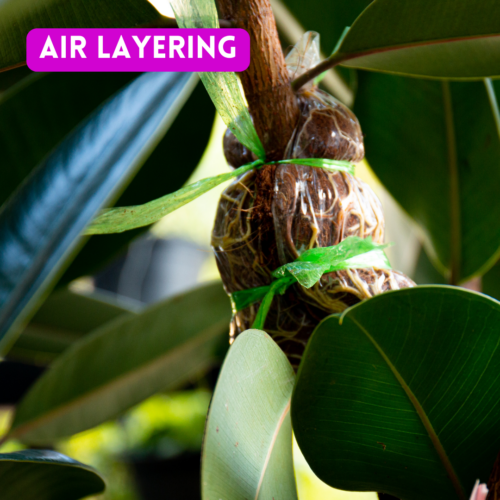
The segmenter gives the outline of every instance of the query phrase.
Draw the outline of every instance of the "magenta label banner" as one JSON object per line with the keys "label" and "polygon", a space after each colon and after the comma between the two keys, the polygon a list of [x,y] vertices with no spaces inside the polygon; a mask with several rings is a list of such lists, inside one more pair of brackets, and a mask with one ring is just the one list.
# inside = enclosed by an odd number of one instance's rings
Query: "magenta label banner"
{"label": "magenta label banner", "polygon": [[250,38],[246,30],[229,28],[219,29],[187,29],[135,28],[133,29],[32,29],[27,36],[27,65],[31,70],[41,72],[166,72],[170,71],[221,72],[240,72],[248,68],[250,61]]}

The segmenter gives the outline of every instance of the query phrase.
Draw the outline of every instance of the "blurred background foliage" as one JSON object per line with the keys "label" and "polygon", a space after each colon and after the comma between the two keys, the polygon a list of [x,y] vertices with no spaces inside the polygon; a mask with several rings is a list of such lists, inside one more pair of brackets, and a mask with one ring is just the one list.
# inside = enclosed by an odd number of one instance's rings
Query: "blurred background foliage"
{"label": "blurred background foliage", "polygon": [[[111,236],[93,236],[68,264],[44,295],[41,306],[16,341],[0,366],[0,380],[10,386],[0,401],[0,432],[7,433],[13,408],[42,373],[65,352],[90,333],[116,319],[141,313],[146,307],[203,284],[220,280],[210,244],[210,234],[222,185],[175,212],[151,227]],[[199,499],[200,452],[206,415],[223,353],[214,365],[174,391],[156,394],[113,420],[52,444],[55,450],[95,467],[106,476],[108,488],[100,498],[107,500],[147,500],[155,498]],[[0,202],[23,184],[23,179],[73,131],[95,108],[134,79],[138,75],[80,75],[77,88],[86,90],[78,95],[70,90],[76,79],[66,75],[34,75],[24,67],[0,74],[0,133],[6,164],[13,165],[21,158],[18,168],[0,188]],[[230,171],[223,156],[222,139],[225,129],[201,85],[196,85],[175,122],[145,159],[140,172],[115,195],[118,205],[140,204],[203,178]],[[395,200],[370,168],[370,150],[367,159],[357,166],[357,175],[371,186],[382,202],[386,223],[386,240],[395,243],[387,251],[393,267],[409,275],[419,284],[447,282],[445,265],[437,263],[428,238],[400,206],[406,204],[404,199]],[[285,52],[309,29],[320,32],[323,54],[330,54],[342,33],[371,1],[367,0],[334,1],[316,0],[271,0]],[[361,106],[355,99],[356,91],[361,88],[360,98],[370,102],[372,81],[380,80],[382,88],[390,80],[397,82],[400,77],[360,74],[350,68],[331,70],[322,83],[325,89],[350,106]],[[320,481],[311,470],[295,443],[294,461],[299,497],[304,500],[376,500],[375,493],[352,493],[336,491]],[[500,267],[497,263],[483,277],[483,292],[499,298]],[[15,140],[19,120],[27,136],[40,129],[30,149]],[[370,131],[368,145],[378,130],[364,105],[360,117]],[[173,17],[168,0],[150,0],[162,15]],[[25,448],[26,443],[14,440],[3,445],[0,451],[5,453]],[[158,16],[149,6],[140,11],[144,23]],[[394,118],[388,106],[374,111],[388,121]],[[391,122],[398,132],[400,116]],[[56,100],[63,103],[58,108],[53,105]],[[383,166],[376,171],[383,175]]]}

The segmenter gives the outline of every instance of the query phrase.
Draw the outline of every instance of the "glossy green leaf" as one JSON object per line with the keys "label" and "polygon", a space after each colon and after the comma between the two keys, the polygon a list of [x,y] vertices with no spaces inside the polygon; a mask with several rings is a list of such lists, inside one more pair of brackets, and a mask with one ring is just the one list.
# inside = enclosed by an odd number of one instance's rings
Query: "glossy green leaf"
{"label": "glossy green leaf", "polygon": [[[89,116],[96,108],[136,77],[134,73],[125,74],[117,73],[102,74],[86,73],[79,74],[65,73],[42,74],[29,72],[19,83],[0,96],[0,147],[2,164],[10,167],[2,169],[0,188],[0,204],[1,206],[33,171],[79,123]],[[7,75],[18,72],[20,69],[2,74]]]}
{"label": "glossy green leaf", "polygon": [[500,342],[499,337],[500,303],[480,294],[445,286],[426,286],[384,293],[347,310],[339,322],[339,316],[331,316],[320,323],[309,342],[300,367],[292,401],[292,419],[294,431],[301,450],[315,473],[325,482],[340,489],[385,492],[404,500],[467,500],[477,478],[487,478],[500,446]]}
{"label": "glossy green leaf", "polygon": [[2,251],[0,263],[0,345],[4,352],[14,338],[20,324],[26,320],[40,295],[49,288],[80,242],[78,236],[100,207],[111,202],[121,191],[149,155],[168,128],[196,82],[186,73],[148,73],[135,80],[82,123],[45,159],[0,210],[0,247]]}
{"label": "glossy green leaf", "polygon": [[85,430],[117,416],[127,409],[159,391],[177,387],[213,365],[216,360],[218,345],[225,340],[231,315],[229,301],[220,283],[215,283],[167,300],[147,309],[139,315],[125,316],[103,326],[66,351],[36,383],[18,406],[10,435],[30,443],[46,443]]}
{"label": "glossy green leaf", "polygon": [[475,275],[484,273],[497,259],[500,252],[500,232],[495,230],[500,218],[500,206],[496,187],[500,182],[500,156],[499,113],[494,90],[498,84],[488,80],[480,82],[439,82],[368,73],[361,73],[359,77],[359,90],[354,108],[364,133],[367,158],[376,174],[394,197],[419,225],[425,238],[426,248],[435,265],[455,283],[465,281]]}
{"label": "glossy green leaf", "polygon": [[143,24],[149,23],[159,18],[159,14],[147,0],[113,0],[104,2],[100,0],[77,0],[72,2],[70,8],[65,0],[5,0],[0,3],[0,70],[16,66],[24,63],[26,59],[26,36],[31,29],[38,28],[131,28]]}
{"label": "glossy green leaf", "polygon": [[[207,146],[212,129],[215,113],[215,109],[203,85],[198,83],[169,130],[114,205],[119,206],[139,205],[181,188],[196,168]],[[60,280],[58,285],[65,284],[78,277],[96,272],[113,257],[123,250],[130,241],[148,229],[143,227],[119,234],[91,237]]]}
{"label": "glossy green leaf", "polygon": [[344,65],[355,68],[418,76],[445,78],[480,78],[500,75],[500,4],[495,0],[412,0],[407,2],[399,0],[374,0],[355,22],[341,44],[334,57]]}
{"label": "glossy green leaf", "polygon": [[134,301],[123,298],[118,299],[103,293],[81,294],[63,288],[51,294],[38,310],[8,353],[8,359],[43,365],[49,364],[64,351],[91,331],[120,316],[137,313],[143,308]]}
{"label": "glossy green leaf", "polygon": [[225,361],[215,390],[208,417],[202,459],[202,500],[230,499],[234,500],[257,499],[262,500],[283,499],[290,500],[297,499],[292,457],[292,432],[290,420],[290,401],[294,380],[294,372],[286,357],[277,345],[266,333],[256,330],[249,330],[239,335],[231,347]]}
{"label": "glossy green leaf", "polygon": [[[47,74],[42,77],[33,73],[17,87],[0,97],[0,148],[5,162],[12,167],[3,171],[0,186],[0,204],[4,202],[33,170],[77,125],[106,100],[136,77],[136,73],[61,73]],[[202,85],[197,85],[177,118],[118,200],[117,205],[129,205],[140,204],[180,188],[187,180],[196,167],[208,143],[214,116],[214,108]],[[94,272],[126,246],[131,240],[144,230],[139,230],[126,234],[102,238],[90,238],[62,278],[60,284],[66,284],[73,279]],[[22,68],[0,74],[0,86],[2,76],[18,72]],[[165,168],[166,159],[177,168]]]}
{"label": "glossy green leaf", "polygon": [[25,450],[0,455],[0,488],[2,500],[77,500],[92,495],[100,493],[106,488],[103,480],[94,469],[57,452],[46,450]]}

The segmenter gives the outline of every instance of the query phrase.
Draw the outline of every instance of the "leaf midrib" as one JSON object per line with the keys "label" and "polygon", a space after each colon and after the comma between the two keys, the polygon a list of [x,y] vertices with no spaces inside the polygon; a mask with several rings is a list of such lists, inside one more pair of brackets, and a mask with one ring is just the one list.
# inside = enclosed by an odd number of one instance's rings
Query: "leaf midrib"
{"label": "leaf midrib", "polygon": [[141,365],[138,365],[137,369],[127,372],[112,379],[100,386],[95,390],[86,392],[79,397],[57,407],[47,413],[39,418],[31,419],[12,429],[3,441],[9,439],[17,438],[41,426],[46,421],[72,410],[88,401],[93,399],[96,395],[104,393],[114,387],[128,383],[129,379],[134,379],[142,373],[152,370],[156,370],[157,366],[163,364],[170,358],[174,358],[184,351],[188,351],[197,346],[206,342],[219,335],[222,327],[227,325],[227,318],[214,324],[211,328],[207,329],[206,333],[195,338],[160,356]]}
{"label": "leaf midrib", "polygon": [[341,63],[351,60],[372,55],[386,52],[417,48],[428,46],[445,44],[459,42],[479,40],[483,39],[500,37],[500,34],[496,33],[494,34],[488,34],[468,36],[448,38],[430,40],[415,42],[410,42],[393,45],[388,45],[366,49],[359,48],[344,52],[341,47],[336,55],[341,59]]}
{"label": "leaf midrib", "polygon": [[278,422],[269,447],[262,469],[254,500],[258,500],[259,498],[260,490],[262,486],[267,469],[276,441],[285,419],[290,410],[291,402],[291,398],[287,404],[282,413]]}
{"label": "leaf midrib", "polygon": [[405,392],[416,411],[429,436],[430,439],[445,469],[460,500],[468,500],[465,491],[443,446],[438,436],[424,410],[420,403],[402,376],[379,345],[363,325],[358,322],[351,314],[346,317],[355,323],[377,350]]}

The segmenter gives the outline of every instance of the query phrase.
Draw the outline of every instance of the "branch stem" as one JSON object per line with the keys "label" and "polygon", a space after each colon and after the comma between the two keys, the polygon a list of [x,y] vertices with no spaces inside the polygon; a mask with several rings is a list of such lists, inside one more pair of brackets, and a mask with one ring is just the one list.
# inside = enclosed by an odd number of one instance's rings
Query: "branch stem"
{"label": "branch stem", "polygon": [[345,54],[338,53],[334,53],[329,57],[320,62],[319,64],[305,72],[292,82],[292,87],[294,91],[298,90],[304,85],[311,80],[322,74],[324,72],[329,70],[333,68],[345,60],[349,59],[349,55]]}
{"label": "branch stem", "polygon": [[290,79],[279,39],[274,17],[269,0],[219,0],[220,13],[222,18],[233,22],[235,27],[244,29],[250,34],[251,48],[251,60],[249,68],[239,75],[242,83],[256,130],[264,146],[268,160],[281,160],[299,117],[299,109],[297,100],[290,84]]}

